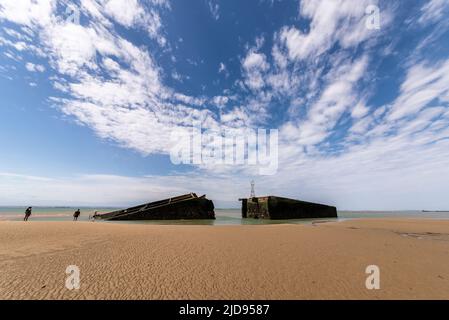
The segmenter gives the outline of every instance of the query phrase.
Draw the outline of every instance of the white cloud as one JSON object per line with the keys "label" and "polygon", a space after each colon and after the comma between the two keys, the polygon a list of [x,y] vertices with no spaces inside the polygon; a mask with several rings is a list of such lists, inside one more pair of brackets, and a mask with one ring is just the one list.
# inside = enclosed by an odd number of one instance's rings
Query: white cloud
{"label": "white cloud", "polygon": [[0,0],[0,19],[5,19],[15,23],[31,27],[34,25],[45,25],[50,23],[51,15],[55,8],[56,4],[56,0],[18,0],[14,1],[6,0]]}
{"label": "white cloud", "polygon": [[[138,2],[127,3],[127,8],[122,8],[120,3],[112,1],[106,7],[100,6],[97,1],[83,0],[82,4],[90,18],[89,24],[80,25],[57,18],[54,6],[47,12],[48,16],[47,23],[35,26],[34,2],[26,2],[27,8],[21,8],[31,16],[19,18],[10,16],[14,11],[7,8],[1,11],[2,16],[16,23],[23,23],[31,27],[41,40],[39,44],[58,76],[52,78],[55,87],[69,95],[65,99],[53,98],[52,102],[67,115],[72,116],[77,122],[90,127],[100,137],[114,141],[124,147],[134,149],[144,154],[157,153],[168,153],[170,149],[169,135],[172,129],[178,126],[185,126],[201,123],[206,128],[217,126],[217,122],[210,111],[201,107],[205,99],[189,96],[175,91],[162,83],[161,71],[146,48],[136,46],[116,33],[107,17],[111,16],[118,22],[129,28],[141,28],[141,21],[153,18],[151,11],[144,10]],[[30,70],[42,70],[40,66],[29,63],[26,67]],[[159,5],[166,5],[162,1],[155,1]]]}
{"label": "white cloud", "polygon": [[229,73],[226,66],[223,62],[220,62],[218,70],[219,75],[220,74],[224,74],[226,78],[229,77]]}
{"label": "white cloud", "polygon": [[422,63],[414,66],[408,71],[407,76],[401,87],[400,95],[392,107],[388,118],[393,121],[409,115],[411,115],[419,111],[434,100],[438,101],[437,103],[449,103],[449,60],[447,60],[432,66]]}
{"label": "white cloud", "polygon": [[281,69],[285,69],[286,68],[288,63],[288,59],[287,55],[282,52],[277,44],[276,43],[273,47],[272,52],[273,57],[276,63],[276,66]]}
{"label": "white cloud", "polygon": [[244,70],[245,74],[245,83],[249,88],[253,90],[257,90],[263,87],[265,83],[263,74],[269,67],[269,66],[266,60],[266,56],[262,53],[258,53],[252,50],[250,50],[242,62],[242,66]]}
{"label": "white cloud", "polygon": [[25,65],[26,69],[31,72],[43,72],[45,71],[45,67],[43,65],[35,64],[28,62]]}
{"label": "white cloud", "polygon": [[213,104],[218,107],[225,107],[229,100],[230,99],[226,96],[215,96],[212,100]]}
{"label": "white cloud", "polygon": [[250,117],[248,115],[244,107],[235,107],[230,111],[221,115],[221,123],[229,128],[240,128],[238,129],[250,127],[251,125]]}
{"label": "white cloud", "polygon": [[253,51],[249,52],[245,59],[244,58],[243,65],[244,69],[248,71],[252,69],[259,69],[263,71],[264,71],[268,68],[268,64],[267,64],[265,55],[260,53],[252,52]]}
{"label": "white cloud", "polygon": [[[10,173],[0,173],[0,205],[10,205],[12,200],[18,205],[24,205],[43,206],[47,205],[106,206],[120,206],[124,207],[161,199],[185,193],[195,192],[199,195],[205,194],[214,200],[216,204],[225,201],[237,207],[239,194],[236,190],[228,190],[224,193],[221,188],[227,182],[227,177],[213,176],[203,174],[202,178],[193,175],[157,176],[132,177],[112,175],[83,175],[64,177],[39,177]],[[216,186],[210,185],[209,179],[213,179],[219,182]],[[236,186],[243,182],[236,181]]]}
{"label": "white cloud", "polygon": [[209,9],[213,18],[216,20],[218,20],[220,18],[219,9],[219,5],[216,3],[211,2],[213,1],[209,1],[208,4]]}
{"label": "white cloud", "polygon": [[287,47],[290,59],[303,59],[313,56],[318,56],[330,49],[333,44],[337,42],[344,48],[354,46],[362,42],[375,33],[365,27],[365,10],[368,5],[373,4],[370,0],[353,1],[335,0],[303,0],[300,4],[300,16],[311,20],[309,32],[305,33],[293,26],[283,28],[280,33],[280,38],[283,44]]}
{"label": "white cloud", "polygon": [[365,104],[363,101],[359,101],[359,103],[355,105],[351,112],[351,116],[354,118],[361,118],[365,116],[369,111],[369,109]]}
{"label": "white cloud", "polygon": [[[161,33],[162,25],[160,15],[153,9],[146,9],[140,4],[138,0],[129,0],[125,1],[119,0],[103,0],[103,4],[104,12],[111,17],[117,22],[128,28],[136,27],[145,28],[150,36],[152,38],[157,39],[160,45],[164,46],[166,42],[165,38]],[[163,2],[158,3],[162,4]]]}
{"label": "white cloud", "polygon": [[171,75],[173,79],[178,81],[182,81],[183,77],[178,73],[179,72],[173,71]]}
{"label": "white cloud", "polygon": [[338,76],[329,82],[318,100],[308,109],[307,117],[296,126],[295,130],[291,123],[280,129],[285,131],[285,136],[295,140],[300,144],[307,145],[313,145],[321,142],[328,136],[343,113],[358,102],[358,97],[353,86],[361,79],[368,64],[367,58],[363,57],[358,60],[339,67]]}
{"label": "white cloud", "polygon": [[104,8],[106,13],[112,17],[118,22],[123,25],[127,27],[131,27],[137,23],[141,23],[145,14],[145,10],[142,7],[137,0],[129,0],[125,2],[118,0],[108,0],[104,2]]}
{"label": "white cloud", "polygon": [[30,49],[30,47],[26,42],[22,41],[15,41],[17,42],[11,41],[2,37],[0,37],[0,45],[4,46],[8,46],[13,48],[18,51],[22,51]]}
{"label": "white cloud", "polygon": [[30,41],[32,40],[29,36],[24,33],[20,33],[15,30],[5,27],[3,27],[3,31],[8,35],[13,38],[20,39],[18,40],[25,41]]}
{"label": "white cloud", "polygon": [[188,96],[184,94],[178,93],[174,93],[174,97],[176,100],[186,104],[198,106],[202,106],[206,101],[206,98]]}
{"label": "white cloud", "polygon": [[449,2],[446,0],[430,0],[423,5],[421,9],[421,16],[418,21],[419,23],[424,24],[437,21],[446,16],[449,11]]}

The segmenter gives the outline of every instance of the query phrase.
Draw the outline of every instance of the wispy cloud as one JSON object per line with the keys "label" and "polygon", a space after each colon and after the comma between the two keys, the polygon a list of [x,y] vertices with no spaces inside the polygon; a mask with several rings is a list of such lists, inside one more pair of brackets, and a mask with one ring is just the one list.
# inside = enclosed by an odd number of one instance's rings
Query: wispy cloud
{"label": "wispy cloud", "polygon": [[370,1],[366,0],[356,2],[341,0],[324,0],[320,1],[306,0],[301,2],[299,12],[301,17],[311,20],[310,25],[310,30],[305,33],[293,26],[287,26],[282,29],[280,33],[280,40],[287,47],[290,59],[303,59],[322,54],[331,48],[334,43],[338,42],[343,48],[347,48],[356,45],[377,34],[365,26],[366,18],[365,11],[368,5],[374,4]]}
{"label": "wispy cloud", "polygon": [[401,86],[400,95],[393,105],[389,115],[389,120],[396,120],[409,115],[415,114],[432,102],[436,105],[446,105],[449,101],[449,60],[431,65],[425,62],[411,67],[408,71],[406,79]]}
{"label": "wispy cloud", "polygon": [[219,4],[214,2],[215,1],[209,0],[208,2],[208,6],[211,14],[214,19],[217,20],[220,18],[219,9]]}
{"label": "wispy cloud", "polygon": [[447,15],[449,11],[449,4],[447,1],[443,0],[430,0],[422,6],[421,10],[422,14],[419,18],[417,22],[424,24],[431,22],[435,22],[441,19]]}
{"label": "wispy cloud", "polygon": [[45,67],[41,65],[37,64],[32,64],[34,63],[27,62],[25,66],[28,71],[33,72],[43,72],[45,71]]}

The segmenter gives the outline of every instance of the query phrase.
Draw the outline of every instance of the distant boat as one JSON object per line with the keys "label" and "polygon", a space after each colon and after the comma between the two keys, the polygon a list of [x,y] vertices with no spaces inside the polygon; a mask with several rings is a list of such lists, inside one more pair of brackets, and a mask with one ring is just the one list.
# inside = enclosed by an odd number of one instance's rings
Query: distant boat
{"label": "distant boat", "polygon": [[199,197],[194,193],[190,193],[184,195],[148,203],[125,209],[102,214],[97,214],[92,217],[96,219],[113,221],[120,220],[165,220],[188,219],[215,219],[214,206],[213,202],[204,195]]}
{"label": "distant boat", "polygon": [[280,219],[292,219],[315,218],[337,218],[337,211],[336,207],[292,199],[274,196],[264,196],[262,197],[252,197],[239,199],[242,203],[242,218]]}

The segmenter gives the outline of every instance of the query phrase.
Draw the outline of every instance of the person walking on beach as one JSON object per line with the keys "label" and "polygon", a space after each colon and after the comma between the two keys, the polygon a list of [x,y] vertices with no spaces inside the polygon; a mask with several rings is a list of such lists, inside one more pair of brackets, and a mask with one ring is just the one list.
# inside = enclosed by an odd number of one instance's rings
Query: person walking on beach
{"label": "person walking on beach", "polygon": [[79,208],[76,212],[75,210],[73,217],[74,217],[73,221],[77,221],[77,220],[80,215],[80,210]]}
{"label": "person walking on beach", "polygon": [[28,219],[32,212],[32,207],[28,207],[25,212],[25,214],[24,221],[28,221]]}

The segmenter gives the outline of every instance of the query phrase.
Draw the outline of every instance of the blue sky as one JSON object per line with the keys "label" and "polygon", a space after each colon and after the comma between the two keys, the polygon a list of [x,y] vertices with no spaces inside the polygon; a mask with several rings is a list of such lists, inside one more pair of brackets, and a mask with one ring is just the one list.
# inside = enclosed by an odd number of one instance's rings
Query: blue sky
{"label": "blue sky", "polygon": [[[204,0],[188,1],[151,0],[145,1],[94,0],[66,1],[0,0],[0,205],[126,205],[192,191],[206,194],[220,207],[237,207],[238,198],[249,194],[249,181],[256,180],[256,194],[274,194],[333,204],[342,209],[449,209],[449,2],[442,0],[416,1],[333,0],[271,1]],[[262,176],[252,166],[225,166],[174,165],[170,160],[170,132],[193,125],[212,130],[251,128],[277,129],[279,133],[279,166],[276,175]],[[367,28],[367,21],[372,13],[366,11],[371,4],[379,8],[379,29]]]}

